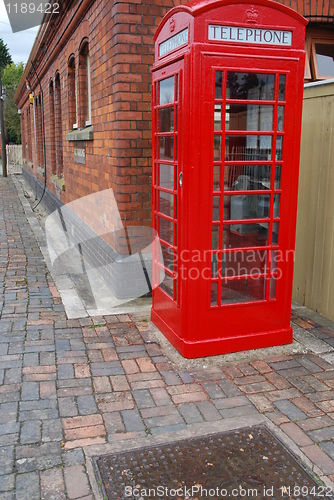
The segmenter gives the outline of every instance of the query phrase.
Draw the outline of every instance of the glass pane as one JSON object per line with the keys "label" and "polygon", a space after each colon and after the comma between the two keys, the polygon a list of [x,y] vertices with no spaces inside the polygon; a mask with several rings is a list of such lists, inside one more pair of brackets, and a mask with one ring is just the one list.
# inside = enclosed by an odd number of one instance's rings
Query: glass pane
{"label": "glass pane", "polygon": [[161,289],[164,290],[173,300],[173,277],[166,273],[165,276],[164,280],[160,285]]}
{"label": "glass pane", "polygon": [[178,129],[178,106],[175,106],[175,131],[179,130]]}
{"label": "glass pane", "polygon": [[275,188],[276,190],[281,189],[281,167],[280,165],[276,165],[275,170]]}
{"label": "glass pane", "polygon": [[265,131],[269,131],[273,130],[273,106],[262,106],[254,104],[255,105],[226,105],[226,129],[233,130]]}
{"label": "glass pane", "polygon": [[225,141],[225,160],[229,161],[266,160],[271,160],[272,140],[272,135],[265,136],[261,135],[235,135],[233,136],[226,136]]}
{"label": "glass pane", "polygon": [[159,111],[159,131],[162,132],[173,132],[174,130],[174,107],[169,107],[171,108],[167,108],[161,109]]}
{"label": "glass pane", "polygon": [[172,136],[162,136],[164,137],[159,137],[159,145],[160,147],[159,152],[160,156],[158,156],[162,159],[174,160],[174,137]]}
{"label": "glass pane", "polygon": [[276,286],[277,278],[272,276],[270,279],[269,300],[270,299],[275,299],[276,295]]}
{"label": "glass pane", "polygon": [[275,222],[274,221],[273,226],[272,243],[276,245],[278,244],[279,228],[279,222]]}
{"label": "glass pane", "polygon": [[281,136],[277,136],[276,145],[276,160],[282,160],[282,155],[283,141],[283,137]]}
{"label": "glass pane", "polygon": [[212,220],[215,221],[219,221],[220,219],[219,206],[220,208],[220,196],[213,196],[213,215]]}
{"label": "glass pane", "polygon": [[213,180],[213,190],[215,191],[219,191],[220,189],[220,166],[218,165],[214,165]]}
{"label": "glass pane", "polygon": [[219,135],[215,135],[214,138],[214,160],[220,160],[221,158],[221,136]]}
{"label": "glass pane", "polygon": [[280,75],[279,78],[279,91],[278,100],[281,101],[285,101],[285,92],[286,76],[284,75]]}
{"label": "glass pane", "polygon": [[[270,197],[269,195],[250,195],[236,195],[230,197],[230,212],[229,216],[227,220],[243,220],[248,219],[267,218],[269,217]],[[224,204],[229,202],[224,199]]]}
{"label": "glass pane", "polygon": [[262,223],[260,224],[239,224],[225,225],[223,233],[223,249],[236,248],[255,247],[268,246],[268,223]]}
{"label": "glass pane", "polygon": [[221,115],[222,105],[220,104],[215,104],[214,115],[214,130],[221,130],[221,121],[222,113]]}
{"label": "glass pane", "polygon": [[173,194],[168,193],[161,191],[159,191],[159,211],[164,214],[172,218],[173,218]]}
{"label": "glass pane", "polygon": [[270,189],[270,179],[271,165],[225,165],[225,177],[224,181],[225,187],[225,191],[229,190],[233,191],[238,190],[265,190]]}
{"label": "glass pane", "polygon": [[160,105],[166,104],[175,102],[174,101],[174,76],[173,76],[161,81],[160,82],[160,96],[159,101]]}
{"label": "glass pane", "polygon": [[267,100],[274,100],[275,75],[271,75],[252,73],[246,73],[228,72],[227,76],[226,99]]}
{"label": "glass pane", "polygon": [[318,75],[322,77],[327,76],[334,76],[334,44],[322,44],[316,43],[315,45],[316,53],[316,57],[318,69]]}
{"label": "glass pane", "polygon": [[266,278],[249,278],[244,280],[226,281],[222,282],[221,297],[221,304],[227,304],[245,302],[251,302],[261,300],[265,300],[266,296]]}
{"label": "glass pane", "polygon": [[172,245],[173,245],[173,223],[170,221],[159,217],[160,229],[159,233],[159,237],[168,243]]}
{"label": "glass pane", "polygon": [[216,253],[212,253],[211,256],[211,277],[213,278],[217,278],[218,274],[218,256]]}
{"label": "glass pane", "polygon": [[279,261],[280,256],[279,255],[278,250],[272,250],[271,253],[271,273],[275,273],[276,275],[278,268],[277,270],[277,265]]}
{"label": "glass pane", "polygon": [[213,250],[217,250],[219,247],[219,226],[213,226],[212,229],[212,248]]}
{"label": "glass pane", "polygon": [[215,88],[215,98],[218,99],[222,99],[222,89],[223,73],[218,71],[216,71]]}
{"label": "glass pane", "polygon": [[174,167],[173,165],[165,164],[160,164],[159,167],[160,171],[159,182],[160,186],[169,189],[173,190],[174,186],[174,177],[173,173]]}
{"label": "glass pane", "polygon": [[275,218],[279,218],[280,216],[280,194],[276,194],[275,196],[274,194],[274,204],[273,217]]}
{"label": "glass pane", "polygon": [[284,127],[284,106],[278,106],[277,123],[277,131],[283,131]]}
{"label": "glass pane", "polygon": [[160,263],[171,272],[173,272],[173,251],[170,247],[164,246],[166,245],[161,244],[161,248],[163,260],[164,261]]}
{"label": "glass pane", "polygon": [[217,305],[218,286],[218,283],[216,282],[212,282],[211,285],[211,293],[210,302],[211,306]]}
{"label": "glass pane", "polygon": [[246,275],[255,276],[266,273],[267,265],[267,250],[258,249],[256,250],[230,252],[225,255],[225,266],[223,272],[223,277],[233,277]]}

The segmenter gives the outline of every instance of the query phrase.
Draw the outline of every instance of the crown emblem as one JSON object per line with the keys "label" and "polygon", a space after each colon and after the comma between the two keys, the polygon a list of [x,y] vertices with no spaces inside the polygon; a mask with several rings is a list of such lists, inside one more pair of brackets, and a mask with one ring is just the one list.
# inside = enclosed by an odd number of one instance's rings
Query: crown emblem
{"label": "crown emblem", "polygon": [[174,17],[171,17],[170,22],[170,30],[172,33],[175,29],[175,21]]}
{"label": "crown emblem", "polygon": [[252,6],[251,8],[246,10],[246,12],[247,22],[252,23],[257,23],[259,16],[259,12]]}

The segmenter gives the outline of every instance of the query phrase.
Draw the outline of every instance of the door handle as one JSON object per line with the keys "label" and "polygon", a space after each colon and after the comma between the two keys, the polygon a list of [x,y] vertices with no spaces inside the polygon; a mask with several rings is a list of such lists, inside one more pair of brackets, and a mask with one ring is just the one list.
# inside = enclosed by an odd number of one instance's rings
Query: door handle
{"label": "door handle", "polygon": [[181,171],[179,174],[179,185],[182,186],[183,180],[183,174]]}

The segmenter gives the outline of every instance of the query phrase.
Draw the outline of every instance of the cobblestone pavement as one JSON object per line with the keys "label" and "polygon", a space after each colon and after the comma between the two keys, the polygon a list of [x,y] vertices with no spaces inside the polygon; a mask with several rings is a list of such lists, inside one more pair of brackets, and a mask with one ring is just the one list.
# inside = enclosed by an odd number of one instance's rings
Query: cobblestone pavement
{"label": "cobblestone pavement", "polygon": [[312,353],[274,356],[232,363],[217,363],[206,367],[194,364],[185,370],[172,363],[161,346],[147,317],[123,315],[67,320],[59,294],[49,273],[11,179],[0,179],[0,278],[2,287],[0,333],[0,498],[26,500],[101,499],[90,457],[116,449],[128,449],[142,444],[174,440],[180,437],[263,422],[272,429],[309,469],[330,486],[334,480],[334,365],[330,363],[334,342],[334,331],[305,315],[305,309],[294,309],[293,318],[299,336],[304,335],[322,356]]}

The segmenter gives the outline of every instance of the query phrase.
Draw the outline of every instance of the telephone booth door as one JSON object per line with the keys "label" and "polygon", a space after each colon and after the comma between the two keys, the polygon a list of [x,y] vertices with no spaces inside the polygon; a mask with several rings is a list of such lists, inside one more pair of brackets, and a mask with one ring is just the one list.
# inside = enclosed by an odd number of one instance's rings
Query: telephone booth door
{"label": "telephone booth door", "polygon": [[181,282],[178,271],[179,257],[181,249],[181,195],[182,179],[181,158],[182,124],[181,113],[182,109],[183,61],[181,60],[155,73],[153,80],[152,92],[153,164],[152,194],[153,208],[153,226],[159,237],[160,246],[159,251],[153,252],[154,257],[153,268],[153,281],[159,278],[160,286],[154,290],[155,311],[176,331],[181,331]]}
{"label": "telephone booth door", "polygon": [[202,123],[210,123],[210,127],[202,127],[203,143],[210,144],[212,151],[204,148],[201,161],[203,165],[210,165],[209,183],[203,175],[201,183],[204,189],[210,190],[210,203],[203,204],[201,227],[206,231],[201,252],[204,257],[200,276],[204,278],[199,286],[203,299],[198,302],[198,328],[197,333],[198,353],[228,352],[240,349],[263,347],[292,342],[292,334],[289,318],[292,291],[285,284],[292,279],[294,255],[294,226],[296,210],[295,190],[298,182],[298,171],[295,167],[299,151],[295,144],[294,128],[297,118],[297,110],[293,97],[296,93],[298,67],[299,61],[282,62],[278,59],[261,59],[250,66],[243,57],[224,56],[223,65],[220,57],[206,54],[203,65],[202,96]]}

